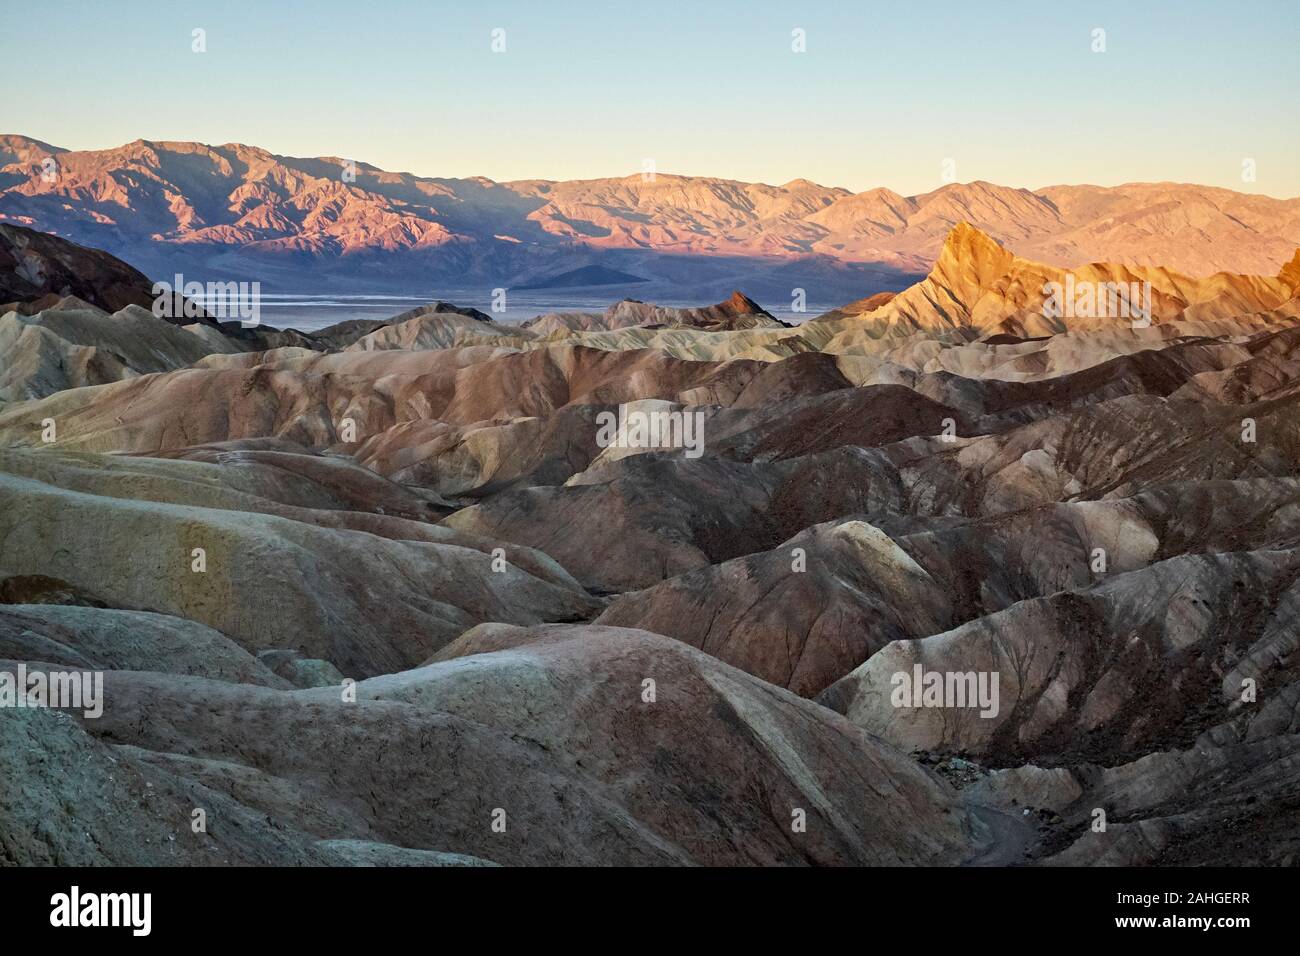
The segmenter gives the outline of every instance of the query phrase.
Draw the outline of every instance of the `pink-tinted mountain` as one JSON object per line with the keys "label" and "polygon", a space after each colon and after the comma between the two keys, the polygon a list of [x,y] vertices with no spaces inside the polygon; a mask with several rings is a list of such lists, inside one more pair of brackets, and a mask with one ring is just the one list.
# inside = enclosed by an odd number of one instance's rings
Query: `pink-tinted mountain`
{"label": "pink-tinted mountain", "polygon": [[538,288],[560,281],[595,288],[613,278],[643,279],[654,293],[715,298],[738,285],[773,301],[790,299],[797,287],[815,302],[849,301],[863,290],[901,290],[929,269],[953,225],[968,221],[1022,256],[1065,268],[1096,262],[1167,267],[1197,276],[1222,271],[1273,275],[1300,242],[1300,199],[1282,199],[1194,185],[1147,182],[1113,187],[1053,186],[1034,191],[982,182],[945,184],[918,196],[903,196],[882,187],[859,193],[798,179],[780,186],[664,174],[563,182],[438,178],[382,170],[353,158],[293,158],[248,145],[138,141],[114,148],[71,152],[18,135],[0,136],[0,219],[105,249],[153,275],[183,272],[199,279],[257,279],[271,286],[297,289]]}

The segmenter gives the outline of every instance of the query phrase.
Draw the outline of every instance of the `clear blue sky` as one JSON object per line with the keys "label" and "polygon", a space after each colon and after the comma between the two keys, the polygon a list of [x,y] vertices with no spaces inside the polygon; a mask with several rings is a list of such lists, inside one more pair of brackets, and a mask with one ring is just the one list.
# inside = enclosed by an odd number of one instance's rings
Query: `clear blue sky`
{"label": "clear blue sky", "polygon": [[[1300,196],[1300,21],[1294,1],[1182,2],[862,2],[692,0],[688,2],[487,2],[91,0],[45,0],[37,5],[0,0],[0,31],[8,58],[0,109],[0,132],[19,132],[70,148],[106,148],[138,138],[250,143],[293,156],[340,155],[422,175],[565,179],[632,174],[650,157],[660,171],[779,183],[798,177],[857,190],[883,185],[911,194],[937,187],[944,158],[956,160],[956,178],[1021,186],[1161,180],[1191,181],[1278,196]],[[191,29],[206,29],[207,53],[191,53]],[[1241,182],[1242,159],[1256,159],[1258,182]],[[506,53],[491,53],[490,32],[506,30]],[[790,51],[794,28],[806,30],[807,53]],[[1106,29],[1106,53],[1090,51],[1095,27]]]}

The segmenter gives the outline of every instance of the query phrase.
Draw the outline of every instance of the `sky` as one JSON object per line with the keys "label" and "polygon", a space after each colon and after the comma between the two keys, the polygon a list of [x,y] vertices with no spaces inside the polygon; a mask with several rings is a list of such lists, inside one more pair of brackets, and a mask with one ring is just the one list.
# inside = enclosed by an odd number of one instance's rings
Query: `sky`
{"label": "sky", "polygon": [[[798,178],[859,191],[883,185],[911,196],[955,179],[1033,188],[1062,183],[1193,182],[1280,197],[1300,197],[1300,21],[1294,0],[1252,2],[989,2],[818,2],[814,0],[419,2],[309,0],[88,0],[0,1],[0,33],[9,57],[0,105],[0,132],[20,133],[71,149],[107,148],[138,139],[247,143],[292,156],[341,156],[424,176],[575,180],[640,173],[648,159],[657,171],[780,184]],[[206,52],[194,52],[193,30],[203,29]],[[493,30],[504,30],[504,52],[493,51]],[[795,30],[803,31],[805,51],[795,53]],[[1104,30],[1104,52],[1094,52],[1098,30]]]}

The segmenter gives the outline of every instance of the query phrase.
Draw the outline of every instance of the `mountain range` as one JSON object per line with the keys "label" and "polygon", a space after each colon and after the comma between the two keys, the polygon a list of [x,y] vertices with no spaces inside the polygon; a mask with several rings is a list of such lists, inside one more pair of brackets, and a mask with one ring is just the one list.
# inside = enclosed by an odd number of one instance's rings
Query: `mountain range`
{"label": "mountain range", "polygon": [[106,150],[71,151],[23,136],[0,136],[0,221],[30,227],[108,251],[155,278],[185,271],[187,278],[260,280],[266,288],[292,291],[573,287],[593,275],[611,289],[622,275],[648,297],[672,295],[717,300],[738,287],[767,300],[788,299],[796,286],[818,301],[847,301],[871,292],[904,289],[926,274],[954,225],[966,221],[1019,255],[1060,268],[1101,261],[1130,266],[1160,266],[1200,277],[1221,271],[1274,276],[1300,243],[1300,201],[1176,183],[1141,183],[1118,186],[1061,185],[1032,190],[980,182],[948,184],[914,197],[879,188],[859,193],[798,179],[779,186],[667,174],[570,181],[419,177],[337,157],[293,158],[248,145],[137,141]]}

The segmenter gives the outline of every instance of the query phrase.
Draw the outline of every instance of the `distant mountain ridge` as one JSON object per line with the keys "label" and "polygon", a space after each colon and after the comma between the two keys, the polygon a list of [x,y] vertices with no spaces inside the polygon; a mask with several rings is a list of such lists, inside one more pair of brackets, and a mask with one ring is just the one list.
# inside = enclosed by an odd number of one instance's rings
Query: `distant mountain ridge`
{"label": "distant mountain ridge", "polygon": [[798,179],[780,186],[664,174],[566,182],[427,178],[333,157],[297,159],[240,144],[136,141],[110,150],[66,151],[26,136],[0,136],[0,220],[50,232],[109,251],[147,273],[194,272],[197,278],[259,278],[279,288],[331,282],[357,287],[528,286],[586,267],[647,277],[652,284],[710,298],[740,285],[769,300],[803,286],[823,300],[840,301],[881,289],[900,290],[928,271],[953,225],[967,221],[1020,256],[1062,267],[1097,261],[1168,267],[1193,276],[1217,272],[1274,275],[1300,242],[1300,199],[1276,199],[1202,186],[1156,183],[1116,186],[1055,186],[1033,191],[980,182],[947,185],[910,198],[883,188],[855,193]]}

